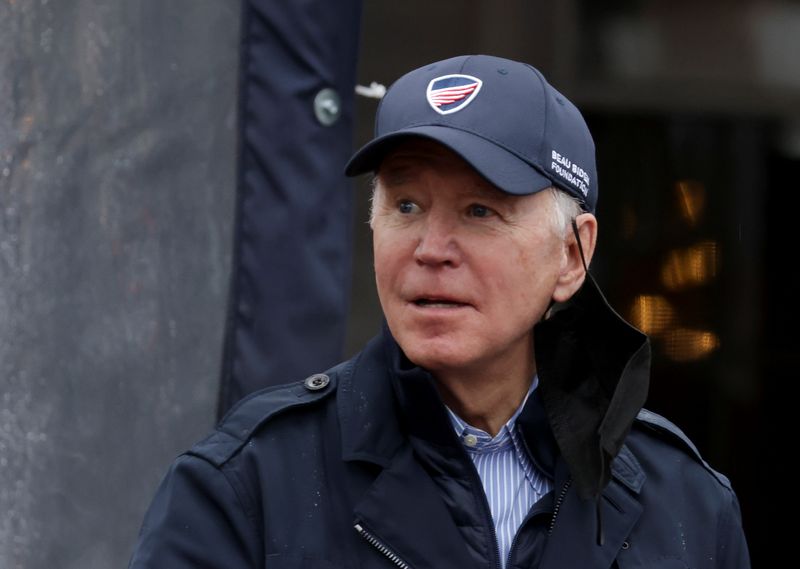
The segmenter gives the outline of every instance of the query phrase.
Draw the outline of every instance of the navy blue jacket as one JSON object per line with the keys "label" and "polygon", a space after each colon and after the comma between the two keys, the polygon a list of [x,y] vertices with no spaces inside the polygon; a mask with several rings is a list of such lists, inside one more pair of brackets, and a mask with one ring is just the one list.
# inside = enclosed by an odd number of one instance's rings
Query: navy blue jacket
{"label": "navy blue jacket", "polygon": [[[176,460],[163,481],[148,512],[131,563],[131,568],[372,568],[457,569],[500,567],[492,520],[477,472],[456,436],[430,375],[406,360],[387,330],[353,359],[303,382],[268,389],[240,402],[210,436]],[[610,476],[597,499],[583,497],[553,431],[554,420],[537,389],[518,419],[523,439],[536,466],[554,479],[554,489],[533,506],[516,536],[507,568],[748,568],[749,562],[737,501],[727,479],[705,463],[689,440],[672,424],[651,412],[639,411],[609,466]],[[630,352],[622,373],[632,367]]]}

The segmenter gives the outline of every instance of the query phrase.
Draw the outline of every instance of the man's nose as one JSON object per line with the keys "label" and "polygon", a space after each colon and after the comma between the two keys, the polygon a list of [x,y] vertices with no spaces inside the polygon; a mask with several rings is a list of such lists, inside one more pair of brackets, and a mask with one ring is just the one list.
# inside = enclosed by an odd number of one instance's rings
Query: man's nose
{"label": "man's nose", "polygon": [[415,253],[415,260],[419,265],[436,266],[442,265],[454,267],[459,265],[461,261],[461,250],[458,243],[457,232],[457,222],[450,216],[436,212],[429,212],[423,225]]}

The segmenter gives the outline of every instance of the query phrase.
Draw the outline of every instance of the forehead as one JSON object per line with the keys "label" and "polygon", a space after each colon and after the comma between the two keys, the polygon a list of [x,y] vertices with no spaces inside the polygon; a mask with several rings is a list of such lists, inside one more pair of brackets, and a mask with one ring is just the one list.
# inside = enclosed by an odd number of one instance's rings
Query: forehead
{"label": "forehead", "polygon": [[401,142],[386,154],[376,173],[376,177],[382,185],[390,187],[395,184],[401,184],[411,180],[424,169],[429,168],[445,175],[469,179],[469,186],[472,190],[488,194],[502,196],[510,196],[495,186],[478,173],[474,168],[458,155],[444,146],[434,141],[421,138],[410,138]]}
{"label": "forehead", "polygon": [[387,152],[378,169],[377,174],[384,174],[388,171],[403,168],[412,168],[426,165],[448,167],[477,173],[471,166],[455,153],[441,144],[432,140],[421,138],[408,138],[400,142]]}

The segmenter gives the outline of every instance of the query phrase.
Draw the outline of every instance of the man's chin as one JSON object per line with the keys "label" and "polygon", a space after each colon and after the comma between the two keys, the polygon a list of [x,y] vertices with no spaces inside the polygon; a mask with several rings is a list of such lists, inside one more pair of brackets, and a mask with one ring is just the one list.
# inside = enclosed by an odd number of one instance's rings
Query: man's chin
{"label": "man's chin", "polygon": [[400,344],[407,358],[415,364],[433,373],[444,370],[452,370],[468,367],[471,359],[464,349],[462,345],[454,346],[440,340],[436,340],[408,342],[406,346]]}

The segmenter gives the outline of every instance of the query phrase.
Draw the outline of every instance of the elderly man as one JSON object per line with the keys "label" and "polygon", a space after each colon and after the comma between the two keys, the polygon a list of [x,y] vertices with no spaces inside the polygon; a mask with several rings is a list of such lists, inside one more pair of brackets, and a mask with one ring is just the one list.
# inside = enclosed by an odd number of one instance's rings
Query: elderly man
{"label": "elderly man", "polygon": [[239,404],[210,436],[177,460],[163,482],[148,513],[131,565],[135,568],[380,567],[469,568],[749,567],[737,500],[727,479],[707,466],[689,440],[670,422],[641,408],[647,392],[649,353],[648,340],[611,311],[586,269],[595,247],[597,185],[592,138],[578,110],[529,65],[487,56],[465,56],[438,62],[407,73],[390,88],[378,111],[375,139],[352,157],[347,174],[375,173],[371,220],[377,287],[386,322],[383,332],[353,359],[300,382],[258,393]]}

